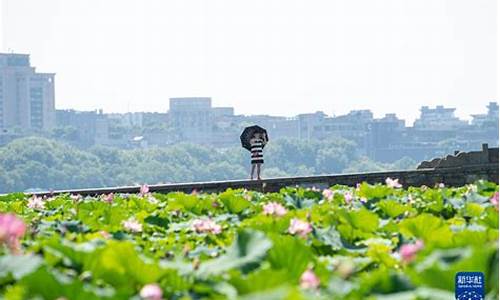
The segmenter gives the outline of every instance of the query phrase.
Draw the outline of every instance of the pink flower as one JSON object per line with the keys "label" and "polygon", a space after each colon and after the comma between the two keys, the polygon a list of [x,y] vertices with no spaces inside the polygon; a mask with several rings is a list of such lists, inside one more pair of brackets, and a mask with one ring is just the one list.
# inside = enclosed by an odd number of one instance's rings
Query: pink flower
{"label": "pink flower", "polygon": [[35,195],[33,195],[28,201],[27,206],[31,209],[39,210],[43,210],[45,208],[45,204],[42,198],[38,197]]}
{"label": "pink flower", "polygon": [[499,192],[495,192],[495,193],[490,199],[490,201],[498,211],[499,207]]}
{"label": "pink flower", "polygon": [[302,237],[306,237],[308,233],[312,232],[312,226],[310,223],[294,218],[290,221],[290,227],[289,225],[288,231],[289,233],[294,235],[296,234]]}
{"label": "pink flower", "polygon": [[442,188],[440,189],[445,188],[445,184],[443,183],[439,183],[438,186],[438,188]]}
{"label": "pink flower", "polygon": [[17,253],[20,247],[19,243],[19,239],[24,235],[26,230],[26,226],[23,221],[23,220],[19,218],[16,215],[9,213],[5,214],[0,214],[0,244],[5,243],[6,245],[12,252]]}
{"label": "pink flower", "polygon": [[414,260],[416,255],[424,246],[423,242],[421,240],[417,240],[414,244],[406,244],[401,246],[399,250],[399,254],[403,262],[408,263]]}
{"label": "pink flower", "polygon": [[353,195],[350,191],[346,191],[344,194],[344,198],[346,203],[348,203],[348,204],[352,202],[353,196]]}
{"label": "pink flower", "polygon": [[140,292],[140,296],[142,299],[149,300],[161,300],[163,296],[163,292],[159,285],[157,284],[147,284],[142,288]]}
{"label": "pink flower", "polygon": [[222,230],[221,226],[217,224],[213,221],[210,219],[197,219],[193,221],[192,225],[192,229],[198,233],[206,233],[219,234],[223,231]]}
{"label": "pink flower", "polygon": [[99,233],[102,237],[106,239],[110,239],[112,236],[109,232],[102,230],[100,231],[99,232]]}
{"label": "pink flower", "polygon": [[330,201],[332,200],[334,196],[334,192],[330,189],[324,189],[322,193],[324,198]]}
{"label": "pink flower", "polygon": [[320,280],[314,272],[309,268],[301,275],[300,280],[300,287],[306,289],[314,289],[318,288],[320,284]]}
{"label": "pink flower", "polygon": [[149,193],[149,186],[146,184],[140,186],[140,190],[139,194],[142,196],[147,195],[145,194]]}
{"label": "pink flower", "polygon": [[284,208],[281,204],[274,202],[269,202],[263,206],[263,213],[266,215],[278,216],[282,216],[286,214],[287,212],[286,208]]}
{"label": "pink flower", "polygon": [[400,188],[403,186],[399,183],[399,179],[392,179],[389,177],[387,177],[386,180],[386,185],[392,188]]}
{"label": "pink flower", "polygon": [[103,196],[102,198],[105,202],[110,203],[112,203],[114,199],[114,193],[110,193],[108,194]]}
{"label": "pink flower", "polygon": [[123,227],[128,231],[137,233],[138,232],[142,232],[143,227],[141,226],[143,225],[133,218],[130,218],[130,219],[123,221],[122,222]]}

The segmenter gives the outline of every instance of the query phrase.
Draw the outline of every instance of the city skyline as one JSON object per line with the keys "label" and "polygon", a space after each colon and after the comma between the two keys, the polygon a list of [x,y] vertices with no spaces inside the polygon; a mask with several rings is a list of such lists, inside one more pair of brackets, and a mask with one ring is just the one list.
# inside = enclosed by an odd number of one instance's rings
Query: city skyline
{"label": "city skyline", "polygon": [[[254,116],[267,116],[280,117],[295,118],[301,115],[308,114],[312,114],[320,112],[325,114],[330,117],[341,117],[357,111],[368,111],[373,114],[372,109],[366,108],[360,108],[358,109],[350,109],[346,112],[342,114],[337,114],[320,110],[312,111],[307,111],[301,112],[295,115],[290,115],[286,116],[280,115],[272,115],[258,112],[253,114],[244,113],[237,113],[237,115]],[[104,112],[100,107],[83,110],[79,110],[73,107],[61,108],[57,106],[57,101],[52,100],[54,109],[59,110],[73,110],[85,112],[86,111],[101,111],[107,114],[116,114],[139,113],[146,113],[150,112],[155,113],[165,113],[170,111],[170,109],[159,111],[134,111],[118,112],[114,111],[108,112],[109,111]],[[0,57],[2,55],[5,59],[10,56],[16,59],[21,59],[21,65],[28,66],[27,72],[30,74],[36,70],[36,66],[32,65],[29,60],[30,56],[29,54],[14,53],[0,53]],[[426,105],[419,107],[419,113],[422,109],[435,108],[441,108],[452,109],[459,119],[467,121],[467,122],[472,121],[473,116],[479,113],[469,114],[469,118],[460,118],[460,114],[456,114],[457,110],[457,107],[445,107],[441,104],[436,104],[435,107],[430,107]],[[397,113],[390,111],[384,111],[380,115],[372,114],[376,118],[382,118],[387,115],[394,114],[398,117]],[[402,118],[406,126],[413,126],[413,123],[418,120],[420,116],[417,116],[414,120],[409,120]],[[193,97],[183,96],[184,97],[169,97],[169,102],[173,99],[192,99]],[[219,106],[216,105],[213,107],[230,108],[234,114],[235,108],[234,106]],[[204,98],[213,101],[213,97],[195,97],[193,98]],[[52,77],[51,82],[54,77],[55,73],[46,73]],[[54,86],[52,82],[51,85],[54,90]],[[489,103],[493,102],[496,103],[496,101],[490,101]],[[0,93],[0,101],[2,99]],[[15,64],[14,67],[18,67]]]}
{"label": "city skyline", "polygon": [[413,159],[421,159],[445,151],[451,146],[464,149],[471,149],[477,144],[498,144],[498,117],[499,105],[491,101],[483,112],[471,114],[471,122],[461,119],[455,115],[455,108],[438,105],[434,107],[421,106],[419,118],[410,126],[393,111],[384,111],[384,117],[374,115],[370,109],[352,110],[345,114],[332,116],[320,111],[312,113],[306,112],[290,117],[282,117],[268,114],[250,115],[236,114],[233,106],[219,106],[209,97],[191,97],[169,98],[169,110],[153,113],[138,112],[133,114],[105,113],[101,110],[88,111],[56,109],[54,93],[56,85],[53,73],[40,73],[30,61],[29,54],[0,53],[0,146],[22,137],[33,135],[40,135],[65,141],[82,148],[100,145],[121,148],[163,146],[184,142],[222,147],[230,147],[238,144],[238,137],[242,129],[250,124],[258,124],[267,129],[269,134],[277,139],[320,140],[342,138],[352,142],[358,146],[357,152],[375,160],[388,161],[407,156]]}
{"label": "city skyline", "polygon": [[[49,130],[55,126],[55,113],[65,109],[58,109],[55,102],[54,93],[55,86],[53,73],[38,73],[35,65],[31,64],[29,54],[9,53],[0,53],[0,128],[7,128],[15,126],[20,126],[28,129]],[[383,116],[377,116],[369,109],[351,109],[345,114],[329,114],[323,111],[309,112],[302,112],[293,116],[283,116],[264,114],[235,114],[234,106],[212,106],[212,97],[175,97],[169,99],[169,108],[165,111],[156,111],[152,113],[173,113],[172,109],[177,107],[186,110],[193,109],[195,114],[200,109],[218,109],[217,115],[236,115],[252,117],[288,118],[289,119],[306,118],[310,115],[314,116],[320,114],[332,118],[340,118],[359,113],[359,118],[374,119],[397,118],[405,125],[411,127],[422,121],[423,116],[432,111],[440,111],[454,117],[456,108],[437,105],[435,107],[423,106],[419,109],[420,115],[412,124],[408,124],[406,119],[399,119],[396,113],[389,111],[383,112]],[[472,120],[456,118],[457,122],[466,124],[470,121],[479,120],[483,114],[470,114]],[[96,111],[104,114],[102,109],[97,108],[86,112]],[[106,112],[107,115],[120,114],[128,114],[124,113]],[[492,104],[498,106],[497,102],[489,102],[488,111]],[[132,114],[139,113],[148,113],[139,111],[140,112],[127,112]],[[192,134],[198,134],[196,129]]]}
{"label": "city skyline", "polygon": [[329,114],[342,115],[353,109],[371,109],[378,118],[386,112],[394,112],[410,124],[419,116],[419,107],[441,105],[458,108],[457,117],[470,120],[470,114],[480,113],[490,101],[496,101],[496,52],[495,1],[485,0],[470,6],[467,1],[362,1],[355,3],[344,1],[320,1],[314,5],[306,5],[304,1],[280,2],[270,5],[262,1],[242,7],[223,0],[207,5],[200,1],[185,2],[131,1],[75,1],[70,4],[63,1],[3,0],[1,51],[31,53],[33,63],[41,72],[55,72],[57,81],[56,94],[57,108],[84,110],[100,108],[107,112],[150,111],[165,111],[170,98],[182,96],[211,96],[216,106],[233,106],[237,113],[291,116],[304,112],[324,111]]}

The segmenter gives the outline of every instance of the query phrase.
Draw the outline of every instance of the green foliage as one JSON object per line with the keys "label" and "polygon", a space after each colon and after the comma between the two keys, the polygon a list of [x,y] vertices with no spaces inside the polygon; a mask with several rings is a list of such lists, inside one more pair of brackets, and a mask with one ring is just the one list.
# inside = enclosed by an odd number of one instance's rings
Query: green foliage
{"label": "green foliage", "polygon": [[217,275],[232,269],[240,268],[244,270],[259,262],[261,260],[272,245],[272,243],[267,239],[263,233],[257,231],[243,230],[238,232],[234,242],[227,251],[225,255],[211,261],[202,264],[198,271],[199,276]]}
{"label": "green foliage", "polygon": [[[498,296],[498,207],[488,200],[499,190],[496,184],[480,181],[474,184],[458,188],[423,188],[395,189],[382,185],[361,184],[357,189],[339,185],[331,187],[334,194],[333,200],[325,199],[320,190],[302,188],[284,188],[278,193],[265,194],[240,190],[230,190],[217,194],[178,193],[145,195],[116,195],[110,203],[96,196],[77,200],[64,195],[44,199],[45,209],[28,208],[28,196],[19,193],[0,196],[0,212],[13,212],[27,224],[27,232],[20,241],[20,254],[11,253],[0,227],[0,299],[140,299],[139,292],[146,284],[158,284],[165,299],[445,299],[453,297],[455,273],[459,271],[480,271],[485,273],[487,293],[492,300]],[[282,216],[264,214],[262,206],[270,202],[280,203],[288,211]],[[313,272],[319,281],[319,286],[307,288],[302,281],[306,271]],[[308,223],[302,229],[290,228],[292,218]],[[403,254],[402,248],[419,244],[413,255]],[[347,204],[342,196],[346,191],[352,194],[352,200]],[[198,155],[208,158],[212,153],[201,151]],[[124,226],[131,220],[138,223],[131,227]]]}
{"label": "green foliage", "polygon": [[377,203],[377,205],[381,210],[383,212],[388,216],[391,218],[395,218],[410,210],[410,206],[402,204],[393,199],[387,199],[389,200],[384,200]]}
{"label": "green foliage", "polygon": [[[133,185],[141,183],[164,183],[240,179],[249,177],[249,153],[240,147],[221,149],[183,143],[159,148],[124,150],[113,148],[98,146],[83,150],[64,144],[60,139],[75,141],[74,128],[56,128],[51,136],[57,140],[50,140],[38,137],[33,137],[18,139],[0,148],[0,193],[38,189],[48,190]],[[379,164],[356,155],[356,147],[354,143],[341,138],[332,140],[318,141],[307,141],[295,139],[276,139],[265,148],[266,165],[263,172],[265,177],[276,177],[339,173],[357,171],[378,171],[390,169],[414,169],[416,163],[408,159],[403,159],[392,164]],[[119,126],[111,129],[113,134],[122,134]]]}
{"label": "green foliage", "polygon": [[228,190],[220,194],[219,197],[220,200],[228,211],[235,214],[238,214],[242,212],[247,208],[251,206],[251,202],[247,200],[239,193],[230,189],[228,189]]}
{"label": "green foliage", "polygon": [[269,253],[267,258],[273,269],[282,270],[286,270],[289,277],[297,281],[308,265],[310,263],[314,262],[314,256],[310,248],[302,240],[293,238],[290,236],[272,235],[273,246]]}

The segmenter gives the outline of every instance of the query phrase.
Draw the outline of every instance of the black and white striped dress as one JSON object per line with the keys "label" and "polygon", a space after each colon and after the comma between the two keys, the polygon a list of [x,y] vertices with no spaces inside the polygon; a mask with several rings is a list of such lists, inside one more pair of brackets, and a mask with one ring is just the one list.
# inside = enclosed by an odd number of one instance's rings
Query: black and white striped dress
{"label": "black and white striped dress", "polygon": [[251,163],[254,164],[263,164],[264,162],[263,157],[263,153],[264,141],[261,139],[253,139],[250,141],[251,149]]}

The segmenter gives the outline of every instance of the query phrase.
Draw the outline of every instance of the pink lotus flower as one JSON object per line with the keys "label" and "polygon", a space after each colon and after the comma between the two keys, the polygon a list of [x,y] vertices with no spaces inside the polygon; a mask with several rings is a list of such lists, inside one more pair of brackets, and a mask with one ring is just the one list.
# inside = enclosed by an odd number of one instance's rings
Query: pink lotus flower
{"label": "pink lotus flower", "polygon": [[141,223],[140,223],[136,220],[134,218],[130,218],[130,219],[123,221],[122,222],[123,227],[128,231],[136,233],[141,232],[142,232],[143,227]]}
{"label": "pink lotus flower", "polygon": [[296,234],[302,237],[306,237],[311,231],[312,233],[312,226],[310,223],[294,218],[290,221],[290,227],[289,225],[288,231],[289,233],[294,235]]}
{"label": "pink lotus flower", "polygon": [[330,189],[324,189],[322,193],[323,197],[326,199],[330,201],[332,200],[334,196],[334,192]]}
{"label": "pink lotus flower", "polygon": [[99,232],[99,233],[102,237],[106,239],[110,239],[112,236],[109,232],[102,230],[100,231]]}
{"label": "pink lotus flower", "polygon": [[163,297],[163,292],[161,288],[158,284],[147,284],[142,288],[140,292],[140,296],[142,299],[149,300],[161,300]]}
{"label": "pink lotus flower", "polygon": [[300,287],[306,289],[314,289],[318,288],[320,284],[320,280],[317,276],[311,269],[308,269],[301,275],[300,280]]}
{"label": "pink lotus flower", "polygon": [[114,199],[114,193],[110,193],[108,194],[103,196],[102,198],[105,202],[110,203],[112,203]]}
{"label": "pink lotus flower", "polygon": [[192,229],[198,233],[206,233],[219,234],[223,231],[222,230],[221,226],[217,224],[213,221],[210,219],[197,219],[193,221],[192,225]]}
{"label": "pink lotus flower", "polygon": [[27,206],[31,209],[39,210],[43,210],[45,208],[45,204],[42,198],[38,197],[35,195],[33,195],[28,201]]}
{"label": "pink lotus flower", "polygon": [[499,207],[499,192],[495,192],[495,193],[490,199],[490,201],[498,211]]}
{"label": "pink lotus flower", "polygon": [[389,177],[387,177],[385,183],[386,181],[386,185],[392,188],[400,188],[403,186],[399,183],[399,179],[392,179]]}
{"label": "pink lotus flower", "polygon": [[344,197],[345,201],[347,204],[351,203],[353,199],[353,195],[350,191],[346,191],[345,193],[344,191]]}
{"label": "pink lotus flower", "polygon": [[20,247],[19,239],[25,234],[26,229],[26,225],[24,224],[23,220],[19,218],[16,215],[9,213],[5,214],[0,214],[0,244],[5,243],[6,245],[12,252],[17,253]]}
{"label": "pink lotus flower", "polygon": [[149,186],[146,184],[142,185],[140,187],[140,193],[139,191],[140,196],[143,196],[147,194],[148,192],[149,194]]}
{"label": "pink lotus flower", "polygon": [[284,208],[281,204],[274,202],[269,202],[263,206],[263,212],[265,215],[278,216],[282,216],[286,214],[287,212],[286,208]]}
{"label": "pink lotus flower", "polygon": [[408,263],[414,260],[416,255],[424,246],[423,242],[421,240],[417,240],[414,244],[406,244],[401,246],[399,250],[399,254],[404,263]]}

